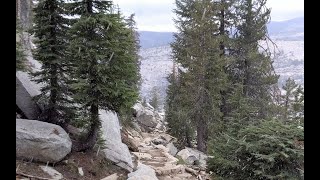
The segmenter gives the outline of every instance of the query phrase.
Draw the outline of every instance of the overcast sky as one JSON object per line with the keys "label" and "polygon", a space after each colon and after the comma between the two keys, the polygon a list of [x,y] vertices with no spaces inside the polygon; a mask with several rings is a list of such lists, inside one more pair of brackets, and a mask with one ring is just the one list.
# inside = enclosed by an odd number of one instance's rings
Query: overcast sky
{"label": "overcast sky", "polygon": [[[118,4],[120,8],[122,13],[127,16],[133,13],[136,15],[135,19],[137,23],[138,30],[151,31],[157,31],[168,32],[175,31],[173,20],[174,14],[172,11],[175,7],[174,0],[113,0],[114,4]],[[304,15],[304,0],[267,0],[267,6],[272,9],[271,12],[271,17],[272,21],[279,21],[300,17]]]}

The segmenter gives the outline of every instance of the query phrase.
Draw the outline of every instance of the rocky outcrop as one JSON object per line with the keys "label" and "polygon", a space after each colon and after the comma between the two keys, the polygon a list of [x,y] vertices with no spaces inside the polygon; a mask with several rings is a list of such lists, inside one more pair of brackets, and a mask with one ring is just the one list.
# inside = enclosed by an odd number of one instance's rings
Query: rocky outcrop
{"label": "rocky outcrop", "polygon": [[32,160],[43,162],[52,162],[52,163],[60,161],[68,154],[70,153],[71,149],[72,143],[67,133],[59,126],[52,124],[44,122],[34,120],[16,119],[16,154],[17,158],[27,159]]}
{"label": "rocky outcrop", "polygon": [[177,154],[178,150],[172,142],[171,142],[165,146],[167,147],[169,151],[168,150],[169,154],[171,154],[173,156],[175,156]]}
{"label": "rocky outcrop", "polygon": [[141,163],[138,163],[137,170],[133,172],[128,174],[128,180],[158,180],[157,176],[156,178],[155,170],[148,166]]}
{"label": "rocky outcrop", "polygon": [[191,148],[186,148],[189,152],[195,156],[199,162],[199,166],[203,168],[207,167],[206,166],[206,163],[208,156],[202,152],[198,150]]}
{"label": "rocky outcrop", "polygon": [[188,151],[187,149],[182,149],[184,150],[179,151],[177,155],[177,156],[181,157],[184,162],[189,165],[193,165],[196,160],[197,160],[196,156],[195,156]]}
{"label": "rocky outcrop", "polygon": [[137,152],[138,150],[138,146],[139,144],[137,140],[125,129],[121,129],[121,139],[123,143],[127,145],[130,151]]}
{"label": "rocky outcrop", "polygon": [[206,166],[206,159],[209,157],[202,152],[195,149],[189,148],[186,147],[186,148],[180,151],[179,151],[177,155],[181,157],[185,162],[186,163],[190,165],[193,165],[198,161],[200,167],[205,168]]}
{"label": "rocky outcrop", "polygon": [[41,112],[40,106],[33,100],[33,97],[40,94],[40,86],[36,84],[30,80],[30,76],[27,73],[23,72],[17,72],[16,75],[16,104],[18,107],[22,112],[28,119],[38,119],[39,116]]}
{"label": "rocky outcrop", "polygon": [[145,109],[141,115],[139,116],[137,116],[137,121],[141,124],[148,127],[153,128],[155,128],[157,125],[157,121],[155,117],[154,112],[148,109]]}
{"label": "rocky outcrop", "polygon": [[104,153],[106,158],[112,161],[117,165],[131,172],[133,171],[133,164],[132,160],[131,155],[127,146],[127,145],[123,144],[121,140],[120,126],[118,117],[116,113],[111,111],[100,110],[99,112],[99,116],[101,120],[102,124],[101,130],[102,132],[102,137],[104,141],[106,148],[102,150]]}
{"label": "rocky outcrop", "polygon": [[166,129],[164,123],[164,115],[154,110],[150,105],[146,107],[144,106],[139,102],[133,106],[133,108],[135,112],[135,122],[136,122],[140,125],[140,129],[145,132],[149,132],[153,131],[164,132]]}

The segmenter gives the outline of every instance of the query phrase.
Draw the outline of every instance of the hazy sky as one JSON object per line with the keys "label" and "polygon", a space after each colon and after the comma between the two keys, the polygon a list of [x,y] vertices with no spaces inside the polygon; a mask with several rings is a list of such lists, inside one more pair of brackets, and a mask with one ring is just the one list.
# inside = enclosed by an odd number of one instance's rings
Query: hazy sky
{"label": "hazy sky", "polygon": [[[114,4],[118,4],[120,8],[122,13],[126,16],[134,12],[136,16],[135,18],[138,26],[138,30],[153,31],[175,31],[173,20],[174,14],[172,11],[175,7],[174,0],[113,0]],[[278,21],[290,19],[297,17],[300,17],[304,15],[304,0],[267,0],[267,6],[272,9],[271,12],[271,17],[272,21]]]}

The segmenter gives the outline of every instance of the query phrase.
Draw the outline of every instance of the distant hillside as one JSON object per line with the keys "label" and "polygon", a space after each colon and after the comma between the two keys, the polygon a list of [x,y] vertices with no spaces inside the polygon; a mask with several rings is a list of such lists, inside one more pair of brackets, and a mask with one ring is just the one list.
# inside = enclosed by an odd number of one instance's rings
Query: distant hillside
{"label": "distant hillside", "polygon": [[269,34],[275,39],[282,40],[304,40],[304,17],[298,17],[300,18],[291,19],[291,20],[275,22],[275,21],[270,22],[267,26]]}
{"label": "distant hillside", "polygon": [[173,41],[173,32],[161,32],[143,31],[139,31],[140,41],[140,45],[143,49],[148,48],[162,46],[167,45],[171,42]]}
{"label": "distant hillside", "polygon": [[[171,57],[171,48],[168,46],[169,42],[173,41],[172,33],[168,32],[160,33],[162,32],[152,32],[142,31],[140,34],[142,48],[140,52],[141,68],[140,72],[142,77],[142,86],[140,91],[140,95],[148,100],[151,96],[151,91],[154,86],[160,91],[160,101],[162,106],[165,101],[166,91],[168,85],[167,76],[172,72],[173,64]],[[272,22],[268,25],[269,33],[274,42],[277,43],[278,51],[283,52],[274,59],[274,65],[276,73],[280,75],[279,84],[282,85],[288,77],[292,77],[299,84],[304,84],[304,39],[303,18],[297,18],[291,20],[279,22]],[[262,47],[266,47],[266,43],[261,42]]]}
{"label": "distant hillside", "polygon": [[[271,21],[267,26],[269,34],[273,39],[278,40],[295,41],[300,40],[304,40],[304,17],[300,17],[298,18],[297,18],[285,21],[281,21],[277,22],[275,21]],[[140,44],[143,49],[148,48],[169,45],[169,43],[173,41],[173,32],[161,32],[143,31],[139,31],[140,37]]]}

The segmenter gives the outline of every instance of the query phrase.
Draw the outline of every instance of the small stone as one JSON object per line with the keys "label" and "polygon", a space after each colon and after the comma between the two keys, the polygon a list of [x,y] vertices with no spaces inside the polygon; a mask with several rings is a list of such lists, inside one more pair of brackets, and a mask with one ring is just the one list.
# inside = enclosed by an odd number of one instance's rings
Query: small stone
{"label": "small stone", "polygon": [[78,171],[81,176],[84,176],[84,173],[82,167],[81,167],[77,169],[79,170]]}

